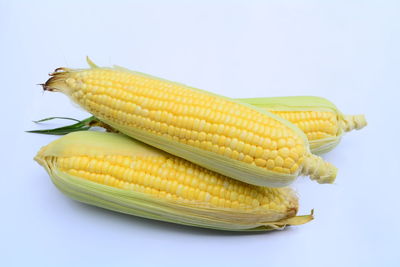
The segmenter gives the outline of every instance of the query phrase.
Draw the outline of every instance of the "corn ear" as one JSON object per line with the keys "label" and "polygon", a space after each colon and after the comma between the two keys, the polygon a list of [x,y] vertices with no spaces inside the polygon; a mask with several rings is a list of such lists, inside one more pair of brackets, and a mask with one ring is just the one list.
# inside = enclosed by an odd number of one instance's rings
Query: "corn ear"
{"label": "corn ear", "polygon": [[299,225],[312,220],[313,215],[296,216],[298,208],[298,198],[290,188],[268,188],[253,186],[228,178],[195,165],[189,162],[119,134],[88,131],[68,134],[42,148],[35,157],[36,161],[45,168],[55,185],[65,194],[78,201],[120,212],[156,220],[214,229],[234,231],[261,231],[281,229],[288,225]]}
{"label": "corn ear", "polygon": [[331,102],[324,98],[312,96],[294,96],[290,97],[276,97],[254,98],[244,98],[239,100],[262,109],[267,110],[291,122],[297,126],[307,135],[312,153],[319,154],[325,153],[330,151],[337,146],[345,132],[361,129],[367,125],[367,122],[364,115],[345,115]]}
{"label": "corn ear", "polygon": [[317,156],[311,154],[307,138],[297,126],[269,112],[247,104],[201,90],[118,67],[110,68],[102,68],[92,65],[91,69],[76,69],[58,68],[43,86],[47,91],[60,91],[105,123],[127,135],[216,172],[250,184],[275,187],[288,186],[298,175],[305,175],[321,183],[332,183],[336,176],[337,169]]}

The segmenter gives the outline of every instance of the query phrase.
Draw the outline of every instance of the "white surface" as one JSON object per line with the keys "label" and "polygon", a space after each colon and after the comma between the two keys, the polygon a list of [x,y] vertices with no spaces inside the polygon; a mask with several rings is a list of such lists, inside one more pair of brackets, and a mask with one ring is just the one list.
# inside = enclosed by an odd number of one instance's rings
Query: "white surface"
{"label": "white surface", "polygon": [[[399,240],[399,139],[400,25],[398,1],[334,1],[330,4],[320,1],[242,1],[195,4],[191,2],[173,1],[169,3],[120,1],[113,3],[90,1],[37,1],[30,3],[3,0],[0,4],[0,70],[2,93],[1,115],[2,119],[1,148],[2,175],[0,180],[2,208],[0,226],[0,266],[143,266],[147,265],[192,266],[399,266],[398,244]],[[22,131],[38,127],[30,121],[50,116],[67,116],[84,118],[87,113],[77,109],[61,94],[43,93],[37,84],[46,81],[48,73],[60,66],[86,67],[84,58],[87,54],[99,65],[116,64],[233,97],[279,96],[284,95],[317,95],[331,99],[345,114],[365,113],[370,125],[363,130],[346,135],[339,147],[324,157],[340,168],[336,185],[320,185],[301,178],[294,184],[301,198],[301,214],[315,208],[315,220],[308,224],[283,231],[263,234],[239,234],[197,229],[147,220],[115,213],[74,202],[57,191],[43,170],[32,159],[37,150],[56,137],[27,134]],[[52,127],[54,123],[41,126]]]}

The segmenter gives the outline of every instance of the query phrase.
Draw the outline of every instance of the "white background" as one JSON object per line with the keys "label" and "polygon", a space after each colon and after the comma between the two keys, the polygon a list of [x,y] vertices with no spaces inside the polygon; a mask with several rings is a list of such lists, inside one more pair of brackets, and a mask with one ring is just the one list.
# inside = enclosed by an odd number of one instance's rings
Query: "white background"
{"label": "white background", "polygon": [[[0,32],[1,130],[0,227],[0,266],[143,266],[147,265],[188,266],[399,266],[399,188],[400,148],[399,144],[400,36],[400,1],[288,1],[205,1],[201,3],[178,1],[159,2],[109,1],[0,1]],[[315,95],[329,98],[346,114],[366,113],[369,124],[367,128],[346,135],[338,148],[324,157],[340,169],[335,185],[320,185],[301,177],[294,185],[301,198],[300,215],[315,209],[315,220],[308,224],[281,231],[259,234],[240,234],[198,229],[132,217],[81,204],[66,198],[53,186],[44,170],[32,160],[37,150],[56,137],[23,133],[24,130],[57,126],[64,122],[55,122],[38,126],[30,121],[50,116],[66,116],[84,118],[87,114],[73,106],[63,94],[44,93],[37,84],[46,81],[48,73],[58,67],[86,67],[85,60],[87,54],[98,64],[105,66],[116,64],[232,97],[299,95]]]}

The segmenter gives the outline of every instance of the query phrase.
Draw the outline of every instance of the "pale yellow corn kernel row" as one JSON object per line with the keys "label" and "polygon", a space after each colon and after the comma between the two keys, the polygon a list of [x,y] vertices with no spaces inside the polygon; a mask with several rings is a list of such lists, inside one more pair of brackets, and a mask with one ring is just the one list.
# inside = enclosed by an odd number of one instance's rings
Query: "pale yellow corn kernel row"
{"label": "pale yellow corn kernel row", "polygon": [[109,186],[144,193],[161,200],[165,199],[210,207],[226,208],[244,211],[251,211],[259,209],[272,210],[285,213],[289,211],[296,213],[297,201],[290,195],[291,191],[286,189],[268,188],[249,185],[223,176],[205,169],[179,158],[171,156],[138,156],[132,157],[117,155],[109,155],[100,157],[76,156],[55,158],[55,164],[62,171],[71,175]]}

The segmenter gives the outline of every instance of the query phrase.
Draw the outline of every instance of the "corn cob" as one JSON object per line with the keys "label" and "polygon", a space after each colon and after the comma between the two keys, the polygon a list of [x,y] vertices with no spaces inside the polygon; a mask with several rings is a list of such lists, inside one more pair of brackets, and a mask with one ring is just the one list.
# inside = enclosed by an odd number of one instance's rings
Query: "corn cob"
{"label": "corn cob", "polygon": [[300,128],[306,135],[308,139],[312,153],[321,154],[329,151],[336,147],[344,133],[355,129],[359,130],[367,125],[364,115],[343,115],[334,104],[326,99],[320,97],[308,96],[295,96],[292,97],[249,98],[241,99],[238,100],[269,111],[291,122]]}
{"label": "corn cob", "polygon": [[332,183],[336,176],[337,168],[310,153],[307,137],[301,130],[291,123],[271,113],[240,102],[186,86],[117,67],[111,68],[100,68],[90,63],[91,69],[76,69],[60,68],[51,74],[51,78],[42,86],[49,91],[62,91],[74,101],[108,125],[129,136],[219,173],[247,183],[264,186],[279,187],[289,185],[298,175],[307,175],[321,183]]}
{"label": "corn cob", "polygon": [[298,198],[290,188],[266,188],[246,184],[210,171],[178,157],[169,154],[119,134],[88,131],[68,134],[44,147],[38,153],[35,160],[46,169],[55,185],[64,193],[79,201],[117,211],[147,218],[188,225],[225,230],[266,230],[281,229],[287,225],[303,224],[312,219],[312,215],[295,217],[298,209]]}

